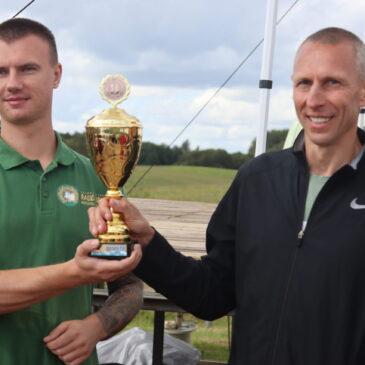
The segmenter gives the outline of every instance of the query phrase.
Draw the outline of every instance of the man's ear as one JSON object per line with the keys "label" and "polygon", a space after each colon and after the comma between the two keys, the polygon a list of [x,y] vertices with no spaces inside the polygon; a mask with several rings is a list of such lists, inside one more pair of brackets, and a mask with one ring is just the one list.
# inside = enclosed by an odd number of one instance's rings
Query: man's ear
{"label": "man's ear", "polygon": [[62,73],[62,65],[59,63],[57,63],[54,67],[54,83],[53,87],[56,89],[59,85],[61,79]]}

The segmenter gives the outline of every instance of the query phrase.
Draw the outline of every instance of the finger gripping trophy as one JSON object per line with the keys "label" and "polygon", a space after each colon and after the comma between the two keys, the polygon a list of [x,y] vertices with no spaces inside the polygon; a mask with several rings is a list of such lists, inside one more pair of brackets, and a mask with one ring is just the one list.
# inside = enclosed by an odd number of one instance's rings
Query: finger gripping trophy
{"label": "finger gripping trophy", "polygon": [[[100,95],[113,106],[105,110],[87,121],[86,130],[86,139],[90,154],[90,158],[99,177],[107,188],[106,197],[119,199],[123,196],[120,189],[126,182],[130,176],[139,158],[142,142],[142,127],[139,120],[116,106],[127,98],[130,92],[130,86],[126,78],[120,75],[107,75],[100,84]],[[112,212],[112,221],[108,222],[107,232],[98,236],[100,243],[99,249],[92,251],[90,255],[94,257],[108,259],[122,259],[131,255],[132,243],[126,226],[119,214]]]}

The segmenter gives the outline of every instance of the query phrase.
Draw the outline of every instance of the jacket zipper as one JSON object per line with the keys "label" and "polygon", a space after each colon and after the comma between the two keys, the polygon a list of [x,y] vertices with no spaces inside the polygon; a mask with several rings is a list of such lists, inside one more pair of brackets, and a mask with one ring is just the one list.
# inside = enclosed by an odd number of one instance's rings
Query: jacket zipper
{"label": "jacket zipper", "polygon": [[271,365],[275,365],[276,355],[279,341],[279,337],[281,330],[283,319],[285,309],[289,293],[290,284],[292,279],[293,274],[299,250],[303,243],[304,234],[305,232],[306,224],[304,224],[304,207],[303,210],[302,225],[297,235],[297,240],[294,254],[292,260],[288,277],[281,306],[277,328],[275,337],[273,350],[272,355]]}
{"label": "jacket zipper", "polygon": [[275,337],[274,346],[273,350],[272,357],[271,365],[274,365],[275,363],[276,354],[279,341],[279,337],[281,330],[282,323],[287,300],[288,299],[289,289],[295,265],[300,247],[302,243],[303,235],[304,237],[304,232],[301,230],[298,234],[298,242],[295,249],[292,260],[289,275],[286,284],[286,286],[281,307],[277,329]]}
{"label": "jacket zipper", "polygon": [[302,245],[304,236],[305,228],[303,227],[299,232],[297,237],[298,237],[297,247],[301,247]]}
{"label": "jacket zipper", "polygon": [[[282,323],[287,300],[289,292],[289,289],[292,278],[293,273],[299,250],[302,245],[306,227],[312,213],[311,212],[306,223],[304,223],[304,209],[303,212],[302,226],[297,235],[297,240],[296,247],[291,264],[289,275],[287,281],[280,312],[278,325],[275,337],[274,346],[273,350],[272,357],[271,365],[274,365],[275,363],[276,354],[277,350]],[[317,201],[318,195],[315,200]],[[314,203],[313,205],[312,209],[314,207]]]}

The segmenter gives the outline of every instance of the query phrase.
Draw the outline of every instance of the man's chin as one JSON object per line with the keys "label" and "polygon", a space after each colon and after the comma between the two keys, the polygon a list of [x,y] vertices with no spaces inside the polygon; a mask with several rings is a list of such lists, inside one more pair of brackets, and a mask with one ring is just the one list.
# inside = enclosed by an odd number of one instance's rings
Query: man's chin
{"label": "man's chin", "polygon": [[331,146],[333,143],[332,138],[329,136],[323,133],[323,134],[318,133],[314,135],[312,134],[305,133],[305,138],[304,136],[305,143],[307,146],[309,142],[309,144],[317,146],[323,148]]}
{"label": "man's chin", "polygon": [[29,116],[21,115],[13,115],[11,116],[6,117],[2,117],[2,121],[11,125],[26,125],[31,123],[34,119],[30,118]]}

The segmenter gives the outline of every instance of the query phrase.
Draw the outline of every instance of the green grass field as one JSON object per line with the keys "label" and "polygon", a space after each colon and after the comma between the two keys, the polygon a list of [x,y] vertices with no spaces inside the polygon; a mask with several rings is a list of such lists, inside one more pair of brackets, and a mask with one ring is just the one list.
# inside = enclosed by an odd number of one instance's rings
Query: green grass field
{"label": "green grass field", "polygon": [[[230,185],[236,173],[235,170],[189,166],[154,166],[146,175],[142,181],[128,195],[131,197],[191,201],[211,202],[216,203],[220,200]],[[201,358],[205,360],[224,361],[228,361],[229,348],[228,317],[225,317],[212,322],[208,328],[206,322],[198,319],[189,314],[184,314],[184,321],[188,321],[196,323],[198,327],[196,331],[191,334],[192,345],[199,349],[202,354]],[[149,311],[141,311],[126,329],[137,326],[146,331],[153,331],[153,313]],[[126,186],[127,193],[131,188],[145,172],[150,166],[137,166]],[[176,314],[170,313],[166,313],[166,319],[174,319]]]}
{"label": "green grass field", "polygon": [[173,200],[211,202],[215,203],[219,201],[230,185],[236,173],[236,170],[189,166],[154,166],[130,193],[129,191],[150,166],[137,166],[132,175],[125,186],[129,196],[139,198],[149,198]]}

